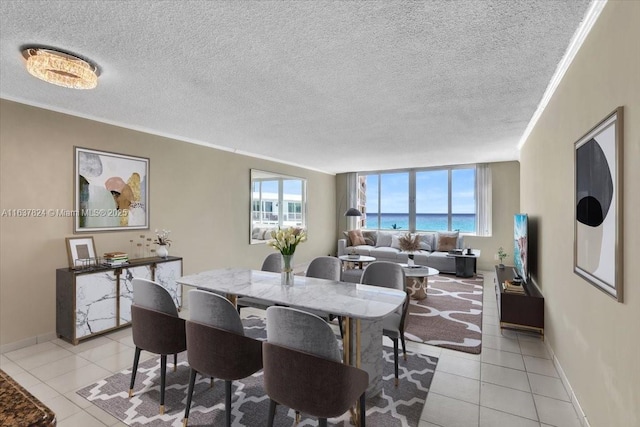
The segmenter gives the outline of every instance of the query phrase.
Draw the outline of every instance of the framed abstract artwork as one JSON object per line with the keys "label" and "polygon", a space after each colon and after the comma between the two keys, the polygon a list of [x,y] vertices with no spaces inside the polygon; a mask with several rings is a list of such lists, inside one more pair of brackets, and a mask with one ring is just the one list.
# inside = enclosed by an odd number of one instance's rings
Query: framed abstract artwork
{"label": "framed abstract artwork", "polygon": [[574,272],[602,291],[621,302],[623,298],[622,261],[623,257],[622,202],[623,108],[619,107],[605,118],[575,143],[575,205],[574,238]]}
{"label": "framed abstract artwork", "polygon": [[93,237],[87,236],[88,237],[66,238],[67,249],[69,265],[69,268],[74,269],[81,269],[97,265],[96,252]]}
{"label": "framed abstract artwork", "polygon": [[149,159],[145,158],[75,147],[74,208],[74,233],[87,232],[125,230],[149,229]]}

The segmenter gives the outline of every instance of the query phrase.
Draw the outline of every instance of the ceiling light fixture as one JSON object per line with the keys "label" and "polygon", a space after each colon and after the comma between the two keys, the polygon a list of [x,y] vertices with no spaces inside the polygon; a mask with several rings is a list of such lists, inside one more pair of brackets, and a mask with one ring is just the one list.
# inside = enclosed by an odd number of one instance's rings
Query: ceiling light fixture
{"label": "ceiling light fixture", "polygon": [[50,49],[40,48],[26,48],[22,53],[26,60],[26,66],[29,73],[38,78],[47,82],[60,86],[76,89],[91,89],[97,87],[98,71],[96,66],[82,59],[70,54]]}

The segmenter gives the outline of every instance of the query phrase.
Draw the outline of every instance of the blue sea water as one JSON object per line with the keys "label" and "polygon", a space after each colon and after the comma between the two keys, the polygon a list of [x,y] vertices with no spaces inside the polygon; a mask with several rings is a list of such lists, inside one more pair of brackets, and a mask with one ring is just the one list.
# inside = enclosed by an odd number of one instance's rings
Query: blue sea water
{"label": "blue sea water", "polygon": [[[380,224],[378,228],[378,214],[368,214],[366,218],[366,228],[371,229],[393,229],[408,230],[409,226],[409,214],[382,213],[380,216]],[[416,230],[421,231],[442,231],[448,229],[448,214],[416,214]],[[461,232],[474,233],[476,230],[476,214],[453,214],[451,230],[460,230]]]}

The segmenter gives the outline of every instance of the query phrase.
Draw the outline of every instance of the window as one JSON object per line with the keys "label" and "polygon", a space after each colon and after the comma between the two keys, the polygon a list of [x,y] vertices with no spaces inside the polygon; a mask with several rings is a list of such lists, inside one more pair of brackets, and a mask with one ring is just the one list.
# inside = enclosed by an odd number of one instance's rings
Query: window
{"label": "window", "polygon": [[464,233],[476,233],[477,227],[476,167],[462,166],[464,167],[435,168],[420,170],[368,173],[359,174],[359,181],[365,180],[366,186],[366,198],[358,202],[366,212],[365,229],[396,229],[414,231],[435,231],[458,230]]}

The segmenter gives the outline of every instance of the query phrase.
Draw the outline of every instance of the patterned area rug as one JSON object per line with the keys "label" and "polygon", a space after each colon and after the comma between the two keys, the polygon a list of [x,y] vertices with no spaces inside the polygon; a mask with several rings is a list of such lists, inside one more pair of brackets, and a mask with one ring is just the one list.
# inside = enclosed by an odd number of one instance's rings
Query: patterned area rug
{"label": "patterned area rug", "polygon": [[[80,390],[77,393],[128,425],[165,426],[181,427],[184,414],[189,373],[185,352],[179,355],[177,371],[173,372],[172,356],[168,358],[167,381],[165,399],[165,415],[159,415],[160,358],[154,358],[140,364],[137,376],[134,396],[129,400],[128,393],[131,370],[125,370]],[[410,352],[406,362],[400,357],[400,387],[394,388],[393,361],[393,351],[385,349],[383,371],[383,392],[378,396],[367,400],[367,425],[383,427],[394,426],[417,426],[438,359]],[[232,426],[253,426],[266,425],[269,401],[262,388],[262,370],[248,378],[233,382],[232,413]],[[216,380],[212,389],[209,380],[198,375],[189,418],[189,426],[224,425],[224,381]],[[264,319],[251,316],[243,321],[247,335],[260,339],[266,339]],[[274,426],[292,426],[295,420],[295,412],[279,405]],[[349,415],[345,413],[342,417],[329,420],[329,425],[350,427]],[[299,426],[317,426],[317,419],[303,416]]]}
{"label": "patterned area rug", "polygon": [[405,328],[405,338],[409,340],[452,349],[474,354],[479,354],[481,349],[482,302],[483,294],[483,275],[470,278],[462,278],[446,275],[438,275],[428,278],[429,286],[427,292],[427,298],[419,301],[411,300],[408,319]]}

